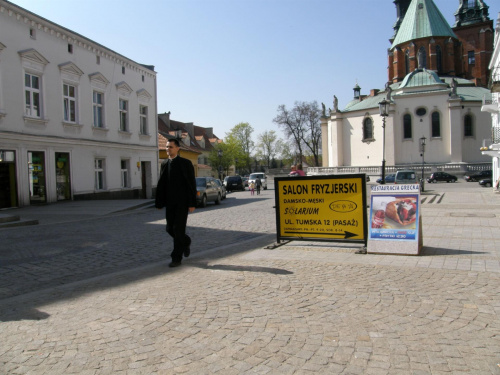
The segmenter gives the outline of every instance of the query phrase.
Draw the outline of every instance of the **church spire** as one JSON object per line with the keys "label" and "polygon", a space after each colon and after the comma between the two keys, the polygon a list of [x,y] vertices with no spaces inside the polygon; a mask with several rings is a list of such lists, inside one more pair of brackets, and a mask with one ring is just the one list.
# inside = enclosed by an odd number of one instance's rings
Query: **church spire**
{"label": "church spire", "polygon": [[453,27],[457,27],[475,24],[478,23],[485,22],[489,20],[488,13],[488,7],[483,0],[460,0],[460,4],[455,16],[456,21]]}

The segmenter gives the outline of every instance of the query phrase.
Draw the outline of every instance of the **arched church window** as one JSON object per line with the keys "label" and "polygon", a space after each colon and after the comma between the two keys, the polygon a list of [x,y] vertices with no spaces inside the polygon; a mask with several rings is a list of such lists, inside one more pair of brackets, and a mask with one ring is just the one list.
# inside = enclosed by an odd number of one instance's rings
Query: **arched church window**
{"label": "arched church window", "polygon": [[432,126],[431,133],[432,131],[432,137],[441,137],[440,126],[440,116],[439,112],[435,111],[436,112],[433,112],[431,116]]}
{"label": "arched church window", "polygon": [[405,114],[403,117],[403,138],[406,139],[411,139],[412,137],[412,119],[410,114]]}
{"label": "arched church window", "polygon": [[441,73],[443,69],[442,68],[442,53],[440,45],[436,46],[436,56],[437,72],[440,73]]}
{"label": "arched church window", "polygon": [[373,123],[371,119],[372,118],[366,118],[363,122],[363,140],[372,139],[373,139]]}
{"label": "arched church window", "polygon": [[421,69],[427,68],[426,59],[426,52],[424,47],[420,47],[418,51],[418,68]]}
{"label": "arched church window", "polygon": [[464,117],[464,137],[473,137],[473,119],[471,115],[467,114]]}
{"label": "arched church window", "polygon": [[410,54],[409,50],[407,49],[405,53],[405,75],[410,73],[410,58],[409,54]]}

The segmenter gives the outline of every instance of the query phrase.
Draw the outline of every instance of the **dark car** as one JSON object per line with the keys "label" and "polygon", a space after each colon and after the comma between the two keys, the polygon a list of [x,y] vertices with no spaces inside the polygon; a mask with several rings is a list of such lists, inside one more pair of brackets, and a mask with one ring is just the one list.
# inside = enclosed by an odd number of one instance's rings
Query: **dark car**
{"label": "dark car", "polygon": [[245,190],[241,176],[229,176],[225,178],[226,190],[230,192],[233,191],[237,191],[235,190],[241,191]]}
{"label": "dark car", "polygon": [[[385,175],[385,183],[394,183],[395,179],[395,174],[389,174]],[[382,183],[382,178],[380,178],[375,181],[378,183]]]}
{"label": "dark car", "polygon": [[490,177],[491,178],[486,178],[482,179],[478,182],[479,184],[480,185],[484,187],[491,187],[492,185],[492,178]]}
{"label": "dark car", "polygon": [[457,177],[453,175],[449,174],[445,172],[434,172],[427,178],[427,182],[430,183],[435,183],[439,181],[453,182],[457,182]]}
{"label": "dark car", "polygon": [[214,178],[210,177],[196,177],[197,197],[196,195],[197,204],[202,207],[206,207],[207,202],[213,202],[218,205],[221,201],[222,197],[222,193],[221,188],[216,182]]}
{"label": "dark car", "polygon": [[486,171],[481,171],[477,173],[466,175],[465,174],[464,179],[468,182],[478,181],[487,178],[492,178],[492,171],[490,170],[484,170]]}

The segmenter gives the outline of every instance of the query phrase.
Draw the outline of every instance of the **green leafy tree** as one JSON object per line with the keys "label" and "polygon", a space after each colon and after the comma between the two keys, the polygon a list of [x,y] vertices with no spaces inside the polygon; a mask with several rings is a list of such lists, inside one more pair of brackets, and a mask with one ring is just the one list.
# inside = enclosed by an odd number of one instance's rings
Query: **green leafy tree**
{"label": "green leafy tree", "polygon": [[[220,170],[227,176],[229,168],[232,164],[233,158],[229,146],[223,142],[221,142],[215,146],[210,153],[208,159],[210,164],[212,168],[218,175]],[[222,152],[221,157],[219,157],[219,150]]]}
{"label": "green leafy tree", "polygon": [[276,155],[279,151],[280,144],[278,142],[278,138],[274,130],[268,130],[263,133],[258,135],[258,141],[256,157],[257,155],[261,161],[262,160],[267,167],[271,166],[271,161]]}
{"label": "green leafy tree", "polygon": [[241,170],[248,169],[246,170],[251,171],[251,153],[254,148],[254,142],[252,139],[252,134],[254,130],[249,123],[239,123],[232,128],[228,134],[227,132],[225,142],[230,146],[233,162],[237,159],[238,160],[237,167]]}

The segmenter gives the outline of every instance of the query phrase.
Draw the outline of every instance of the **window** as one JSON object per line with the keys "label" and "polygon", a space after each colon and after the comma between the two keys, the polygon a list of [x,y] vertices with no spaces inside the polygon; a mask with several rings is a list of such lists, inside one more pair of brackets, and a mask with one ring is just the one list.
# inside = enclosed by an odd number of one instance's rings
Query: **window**
{"label": "window", "polygon": [[121,160],[121,187],[124,188],[130,187],[129,178],[129,160]]}
{"label": "window", "polygon": [[146,81],[145,80],[145,78],[143,74],[142,76],[142,82]]}
{"label": "window", "polygon": [[372,139],[373,139],[373,124],[371,118],[366,118],[363,122],[363,140]]}
{"label": "window", "polygon": [[468,54],[468,64],[470,65],[474,65],[475,63],[475,55],[474,51],[469,51]]}
{"label": "window", "polygon": [[103,190],[105,189],[104,182],[104,159],[95,159],[95,190]]}
{"label": "window", "polygon": [[120,126],[120,130],[123,131],[128,131],[128,110],[127,112],[128,106],[128,101],[121,99],[119,101],[119,108]]}
{"label": "window", "polygon": [[68,53],[72,54],[73,52],[73,45],[69,43],[68,44]]}
{"label": "window", "polygon": [[30,38],[35,39],[36,39],[36,30],[34,28],[30,28],[29,31]]}
{"label": "window", "polygon": [[441,137],[440,130],[440,116],[439,112],[435,111],[436,112],[433,112],[431,116],[432,126],[431,133],[432,131],[432,137]]}
{"label": "window", "polygon": [[148,134],[148,107],[143,105],[140,105],[140,134]]}
{"label": "window", "polygon": [[63,84],[63,99],[64,121],[66,122],[77,123],[76,108],[76,87],[68,84]]}
{"label": "window", "polygon": [[125,67],[122,66],[122,74],[125,74]]}
{"label": "window", "polygon": [[472,137],[473,135],[473,120],[471,115],[468,114],[464,116],[464,137]]}
{"label": "window", "polygon": [[405,75],[410,73],[410,58],[409,54],[410,54],[409,50],[406,50],[405,55]]}
{"label": "window", "polygon": [[96,55],[96,64],[99,65],[100,65],[100,56]]}
{"label": "window", "polygon": [[424,47],[420,47],[418,51],[418,68],[420,69],[427,68],[426,59],[426,52]]}
{"label": "window", "polygon": [[25,72],[25,115],[27,116],[41,118],[41,99],[40,78],[39,76],[33,75]]}
{"label": "window", "polygon": [[104,102],[103,93],[95,91],[93,93],[93,126],[96,127],[100,128],[104,128],[105,124],[104,123],[104,116],[103,110],[104,112]]}
{"label": "window", "polygon": [[436,62],[437,72],[440,73],[441,73],[443,69],[442,66],[442,53],[440,45],[436,46]]}
{"label": "window", "polygon": [[412,137],[412,122],[411,115],[407,114],[406,113],[403,117],[403,138],[406,139],[411,139]]}

